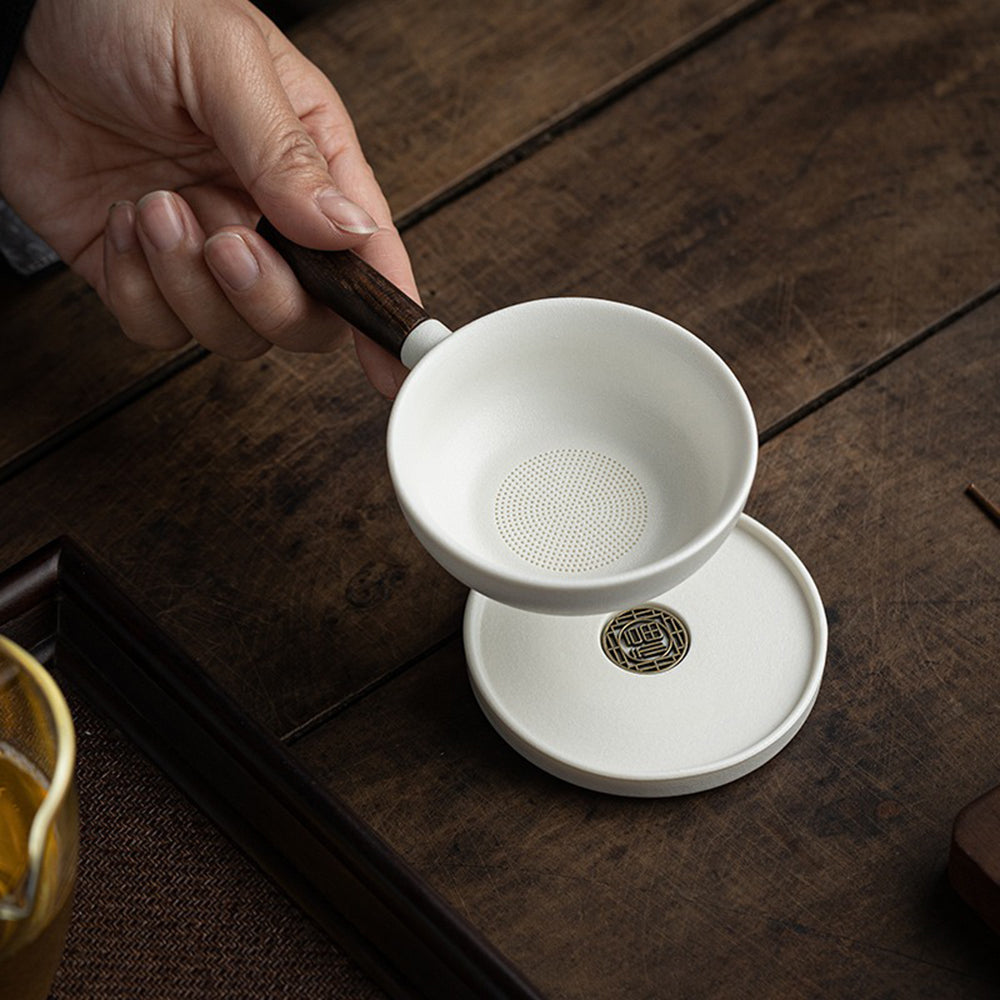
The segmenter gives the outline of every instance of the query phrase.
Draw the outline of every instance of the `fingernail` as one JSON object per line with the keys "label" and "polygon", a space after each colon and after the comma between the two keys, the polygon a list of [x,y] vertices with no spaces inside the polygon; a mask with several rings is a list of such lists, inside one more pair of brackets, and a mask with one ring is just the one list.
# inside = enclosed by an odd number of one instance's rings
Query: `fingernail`
{"label": "fingernail", "polygon": [[331,222],[344,232],[355,235],[370,235],[378,231],[378,226],[366,211],[337,191],[328,191],[318,195],[318,203],[322,211]]}
{"label": "fingernail", "polygon": [[184,237],[184,224],[171,193],[164,191],[157,191],[144,196],[137,205],[137,214],[140,225],[148,238],[158,250],[167,251],[174,249]]}
{"label": "fingernail", "polygon": [[258,262],[250,249],[237,233],[223,232],[212,236],[205,242],[205,252],[211,266],[230,287],[237,291],[245,291],[255,283],[260,275]]}
{"label": "fingernail", "polygon": [[130,201],[114,202],[109,209],[106,227],[107,237],[110,241],[114,250],[120,254],[128,252],[134,249],[136,245],[135,228],[135,208]]}

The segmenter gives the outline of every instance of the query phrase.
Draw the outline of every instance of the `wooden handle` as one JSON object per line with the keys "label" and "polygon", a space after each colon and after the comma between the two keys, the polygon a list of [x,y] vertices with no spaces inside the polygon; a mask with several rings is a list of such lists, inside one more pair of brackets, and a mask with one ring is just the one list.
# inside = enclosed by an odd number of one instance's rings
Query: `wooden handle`
{"label": "wooden handle", "polygon": [[304,247],[286,238],[266,218],[261,218],[256,229],[282,256],[291,267],[303,288],[370,339],[398,357],[405,339],[412,329],[429,318],[425,310],[354,253],[350,251],[323,251]]}

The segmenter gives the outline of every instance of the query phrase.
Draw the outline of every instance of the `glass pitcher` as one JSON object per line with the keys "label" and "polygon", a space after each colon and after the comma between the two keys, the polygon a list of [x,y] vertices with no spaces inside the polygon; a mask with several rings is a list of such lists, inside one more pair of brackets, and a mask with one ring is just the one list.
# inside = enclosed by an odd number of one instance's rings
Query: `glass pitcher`
{"label": "glass pitcher", "polygon": [[68,707],[59,688],[45,669],[21,648],[0,635],[0,1000],[45,1000],[62,953],[76,876],[78,845],[78,822],[75,780],[75,732]]}

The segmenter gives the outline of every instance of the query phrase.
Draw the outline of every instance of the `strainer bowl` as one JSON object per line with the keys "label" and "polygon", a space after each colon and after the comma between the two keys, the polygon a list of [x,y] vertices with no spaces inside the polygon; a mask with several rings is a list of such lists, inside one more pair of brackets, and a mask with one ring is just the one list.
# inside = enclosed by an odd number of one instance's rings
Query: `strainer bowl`
{"label": "strainer bowl", "polygon": [[664,592],[690,575],[721,546],[743,509],[756,468],[757,436],[749,401],[732,372],[708,346],[678,325],[639,308],[596,299],[564,298],[526,302],[477,319],[433,348],[409,375],[392,409],[387,440],[390,473],[404,515],[419,541],[446,570],[474,590],[508,605],[545,613],[584,614],[619,608]]}
{"label": "strainer bowl", "polygon": [[673,322],[642,309],[598,299],[558,298],[522,303],[482,317],[453,333],[351,253],[309,250],[290,242],[263,219],[257,230],[282,254],[306,289],[412,368],[392,408],[387,439],[389,469],[400,506],[413,532],[432,557],[469,588],[502,603],[534,612],[577,615],[616,610],[665,592],[696,571],[721,545],[742,513],[756,468],[757,434],[749,401],[733,373],[707,345]]}

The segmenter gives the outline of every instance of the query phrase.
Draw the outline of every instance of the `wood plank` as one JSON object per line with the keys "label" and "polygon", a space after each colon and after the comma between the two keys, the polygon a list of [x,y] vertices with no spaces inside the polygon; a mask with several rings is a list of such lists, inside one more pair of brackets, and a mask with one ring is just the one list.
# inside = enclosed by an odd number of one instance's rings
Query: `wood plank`
{"label": "wood plank", "polygon": [[730,362],[751,396],[761,428],[767,428],[810,399],[996,284],[1000,248],[996,105],[1000,92],[994,61],[1000,40],[1000,9],[973,2],[951,4],[931,18],[894,7],[828,3],[786,3],[767,10],[454,205],[445,207],[413,232],[413,250],[428,309],[455,325],[515,301],[550,295],[586,295],[631,302],[676,320],[708,341]]}
{"label": "wood plank", "polygon": [[765,445],[751,512],[791,544],[811,570],[827,605],[832,643],[818,703],[802,731],[774,761],[734,784],[704,794],[669,800],[628,800],[577,790],[532,768],[494,734],[472,698],[458,641],[353,706],[292,747],[305,767],[352,807],[553,999],[672,996],[834,996],[993,997],[1000,979],[995,939],[948,887],[945,874],[952,820],[961,806],[997,781],[1000,626],[1000,533],[963,493],[970,478],[982,478],[986,492],[1000,493],[999,297]]}
{"label": "wood plank", "polygon": [[[932,120],[924,114],[935,87],[921,80],[940,30],[964,39],[973,68],[992,24],[979,5],[953,6],[932,22],[902,23],[923,42],[888,43],[898,25],[891,19],[850,37],[839,4],[778,6],[412,230],[411,246],[443,315],[452,321],[539,292],[595,292],[646,305],[684,320],[729,358],[751,393],[763,425],[779,419],[858,366],[899,344],[989,281],[1000,238],[989,209],[1000,209],[1000,192],[989,184],[997,146],[963,159],[991,128],[985,114],[999,84],[984,71],[937,100]],[[409,536],[391,494],[381,455],[387,409],[367,387],[347,352],[328,359],[275,355],[241,367],[213,359],[195,367],[0,491],[0,522],[7,528],[0,555],[8,564],[60,534],[70,533],[110,565],[117,581],[267,726],[285,733],[334,707],[450,635],[459,618],[462,590],[432,565]],[[853,150],[875,144],[879,160],[809,152],[831,120],[812,112],[835,81],[865,69],[891,88],[893,116],[876,115],[882,96],[858,112],[842,107],[839,133]],[[762,156],[781,177],[799,178],[726,220],[684,230],[725,198]],[[800,310],[784,308],[785,267],[814,294]],[[708,145],[690,125],[676,141],[668,121],[680,107],[713,131]],[[669,270],[654,249],[665,246],[664,232],[692,243]],[[632,208],[651,244],[622,223],[623,188],[631,186]],[[676,157],[694,160],[697,171],[663,186]],[[719,91],[719,109],[693,113],[708,91]],[[711,286],[682,300],[675,289],[699,281]],[[899,232],[920,243],[899,262]],[[810,238],[805,224],[818,213],[819,238]],[[964,164],[969,172],[964,188],[954,183]],[[900,200],[900,189],[923,197]],[[873,275],[896,275],[886,286]],[[863,206],[845,207],[849,193]]]}
{"label": "wood plank", "polygon": [[123,391],[178,355],[152,352],[125,339],[116,322],[86,283],[66,270],[59,270],[26,280],[6,275],[0,295],[0,473],[8,471],[42,441],[55,438],[76,420],[99,409]]}
{"label": "wood plank", "polygon": [[[178,648],[107,581],[99,567],[66,539],[59,539],[0,576],[0,632],[13,637],[47,665],[60,685],[81,696],[181,789],[197,807],[393,996],[410,998],[446,996],[468,1000],[536,1000],[537,994],[385,848],[353,814],[321,792],[259,728],[233,705]],[[119,821],[128,813],[127,796],[107,773],[92,791],[104,792]],[[190,936],[190,925],[165,929],[166,943],[175,946]],[[88,723],[77,718],[81,754],[87,752]],[[136,824],[126,822],[120,839],[132,844]],[[81,760],[81,784],[89,779]],[[100,913],[86,919],[102,924]],[[156,818],[151,804],[144,815]]]}
{"label": "wood plank", "polygon": [[[635,0],[613,7],[570,0],[528,8],[511,0],[491,5],[488,10],[458,5],[379,0],[375,2],[309,4],[315,15],[289,34],[343,92],[390,204],[403,211],[411,210],[540,129],[595,92],[662,57],[700,31],[709,31],[757,2],[724,0]],[[82,281],[64,272],[22,283],[6,274],[0,294],[0,467],[114,404],[167,363],[163,354],[143,349],[123,339],[112,317]],[[539,45],[523,45],[526,36],[542,39]]]}
{"label": "wood plank", "polygon": [[524,141],[554,128],[563,118],[618,91],[627,80],[655,72],[700,39],[707,39],[766,5],[758,0],[628,0],[612,5],[573,0],[527,5],[519,0],[498,0],[488,5],[402,0],[375,2],[351,0],[310,19],[291,35],[305,53],[328,73],[354,115],[364,149],[397,214],[406,218],[441,192],[457,185]]}
{"label": "wood plank", "polygon": [[[3,558],[15,550],[24,555],[53,538],[68,533],[107,567],[112,577],[266,727],[282,733],[355,693],[456,629],[462,590],[426,557],[405,526],[388,482],[383,447],[388,406],[365,381],[347,352],[337,356],[289,357],[275,353],[252,364],[232,365],[211,358],[0,487]],[[420,621],[394,619],[395,610],[413,592],[421,595]]]}
{"label": "wood plank", "polygon": [[[546,292],[591,292],[639,303],[684,320],[729,358],[751,393],[763,425],[780,419],[987,285],[1000,240],[994,221],[1000,194],[989,182],[998,146],[972,154],[991,128],[985,115],[999,85],[985,70],[940,97],[927,118],[937,31],[965,40],[962,58],[978,66],[992,25],[979,4],[954,5],[931,22],[903,19],[907,44],[886,41],[902,28],[886,13],[863,31],[840,5],[779,5],[412,230],[410,242],[432,300],[453,323],[524,296]],[[213,359],[198,365],[0,489],[0,564],[8,565],[65,532],[96,554],[122,586],[264,725],[285,734],[348,700],[452,634],[459,620],[463,591],[432,564],[411,538],[392,498],[382,452],[387,409],[362,379],[351,356],[296,357],[278,353],[241,367]],[[828,120],[811,111],[837,81],[865,70],[892,90],[882,115],[875,97],[859,112],[841,109],[842,148],[809,154]],[[780,191],[776,182],[755,202],[743,189],[762,159],[789,182]],[[721,203],[742,182],[745,210],[721,219],[707,208]],[[787,307],[788,272],[811,295],[799,309]],[[680,108],[712,133],[708,142],[693,125],[668,127]],[[690,243],[668,269],[663,248],[672,240]],[[685,159],[695,164],[690,178],[670,170]],[[697,296],[677,293],[693,281],[705,283]],[[899,258],[899,232],[907,232],[907,256]],[[872,144],[878,159],[861,155]]]}
{"label": "wood plank", "polygon": [[[834,621],[828,680],[807,728],[775,762],[742,783],[676,803],[628,803],[575,791],[529,769],[492,734],[468,695],[458,643],[399,676],[299,744],[305,762],[381,831],[555,996],[687,994],[989,996],[996,992],[995,944],[953,899],[942,878],[952,815],[995,781],[996,544],[992,527],[961,493],[970,477],[996,495],[996,305],[991,305],[782,434],[765,448],[752,511],[790,541],[814,571]],[[684,87],[646,87],[547,149],[413,231],[414,246],[446,317],[457,320],[528,292],[587,288],[661,308],[704,333],[736,364],[766,421],[780,420],[815,392],[892,348],[989,283],[996,162],[987,146],[995,85],[986,61],[995,36],[989,11],[958,5],[929,18],[831,5],[785,4],[684,65]],[[348,357],[319,362],[277,356],[255,366],[200,365],[0,490],[0,565],[68,529],[257,717],[279,732],[356,695],[451,631],[462,594],[429,566],[406,535],[374,459],[386,411],[366,393]],[[757,195],[740,186],[739,211],[713,215],[741,173],[779,166]],[[683,100],[695,124],[675,142],[663,105]],[[658,180],[680,164],[704,175],[669,189]],[[659,260],[636,219],[660,229]],[[601,138],[633,142],[629,158],[601,145]],[[858,71],[862,83],[842,96],[835,82]],[[794,284],[774,278],[775,260],[792,268]],[[688,282],[688,313],[671,308]]]}

